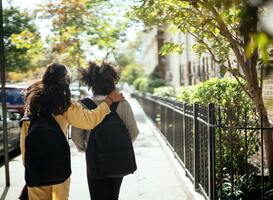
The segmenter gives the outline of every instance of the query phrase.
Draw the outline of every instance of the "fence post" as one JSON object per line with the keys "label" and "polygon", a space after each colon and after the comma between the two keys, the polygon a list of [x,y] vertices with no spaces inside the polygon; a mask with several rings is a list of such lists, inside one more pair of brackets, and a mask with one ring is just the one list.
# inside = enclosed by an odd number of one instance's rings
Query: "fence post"
{"label": "fence post", "polygon": [[157,124],[156,117],[156,105],[155,101],[152,101],[152,119],[155,124]]}
{"label": "fence post", "polygon": [[159,127],[162,133],[163,133],[162,126],[162,108],[160,107],[163,107],[159,104],[158,103],[159,109],[159,121],[160,119],[159,123],[160,121],[160,126]]}
{"label": "fence post", "polygon": [[167,134],[168,130],[168,125],[167,112],[167,108],[168,107],[164,106],[164,133],[163,133],[166,139],[167,139],[167,138],[168,132]]}
{"label": "fence post", "polygon": [[176,147],[175,143],[176,129],[176,113],[174,109],[172,111],[172,123],[173,121],[172,126],[172,145],[175,152]]}
{"label": "fence post", "polygon": [[198,104],[196,103],[194,103],[193,108],[193,119],[194,143],[194,147],[193,145],[194,151],[194,184],[195,190],[198,190],[199,188],[199,140],[198,123],[197,117],[198,113]]}
{"label": "fence post", "polygon": [[208,154],[208,166],[209,184],[209,198],[210,200],[214,200],[216,199],[215,194],[216,189],[215,184],[215,126],[214,128],[215,122],[215,108],[214,104],[209,104],[208,109],[208,124],[209,122],[208,129]]}
{"label": "fence post", "polygon": [[[187,152],[186,143],[187,145],[186,141],[187,137],[186,139],[186,115],[185,117],[186,111],[186,103],[183,103],[183,114],[184,112],[183,117],[183,133],[182,138],[183,136],[183,145],[184,153],[183,160],[186,170],[187,168]],[[187,171],[185,170],[186,171],[186,175],[187,175]]]}

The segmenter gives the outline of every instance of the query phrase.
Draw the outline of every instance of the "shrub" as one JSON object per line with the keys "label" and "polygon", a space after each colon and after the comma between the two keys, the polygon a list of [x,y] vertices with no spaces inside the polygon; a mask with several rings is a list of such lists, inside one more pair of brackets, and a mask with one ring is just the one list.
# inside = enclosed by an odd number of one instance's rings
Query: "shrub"
{"label": "shrub", "polygon": [[[253,194],[257,194],[257,176],[260,172],[257,165],[252,162],[258,160],[253,159],[261,148],[259,131],[251,130],[247,130],[247,142],[246,139],[246,133],[234,128],[224,129],[216,128],[215,136],[216,158],[216,181],[217,193],[220,194],[220,187],[222,186],[222,200],[237,199],[246,199],[251,200],[247,197],[246,193],[252,194],[254,200],[258,198]],[[255,118],[256,114],[254,105],[250,98],[245,93],[235,79],[228,78],[222,79],[214,78],[193,86],[184,86],[179,89],[176,95],[176,99],[190,104],[197,103],[205,106],[210,103],[214,103],[216,106],[216,115],[221,115],[221,125],[232,127],[242,127],[246,126],[246,118],[248,127],[257,127],[259,123],[259,118]],[[170,87],[160,87],[154,89],[154,95],[165,97],[169,97],[173,95],[174,90]],[[160,123],[160,114],[157,118],[158,123]],[[221,186],[220,176],[222,179],[222,185]],[[235,177],[231,177],[232,173]],[[220,145],[221,147],[221,155],[220,152]]]}
{"label": "shrub", "polygon": [[[258,182],[253,181],[258,173],[258,169],[257,165],[251,164],[249,161],[253,160],[253,156],[258,153],[260,146],[260,137],[257,131],[248,131],[247,142],[245,133],[234,128],[226,129],[221,129],[216,128],[215,138],[216,154],[216,172],[217,192],[220,188],[219,174],[221,174],[224,181],[222,185],[223,191],[223,200],[228,199],[246,199],[245,195],[245,191],[251,192],[257,183]],[[222,79],[214,78],[194,86],[181,87],[177,95],[177,99],[191,104],[195,102],[205,105],[209,103],[213,103],[217,105],[216,110],[216,115],[221,115],[221,125],[233,127],[237,126],[242,127],[246,126],[251,127],[257,127],[260,121],[253,116],[256,116],[255,107],[251,100],[240,87],[236,80],[228,78],[226,79]],[[234,181],[234,189],[231,188],[231,174],[235,174]],[[244,184],[245,180],[249,180],[249,186],[247,190]],[[221,147],[221,156],[220,153],[220,145]],[[247,170],[249,174],[245,174]],[[246,122],[246,116],[247,118],[247,125]]]}
{"label": "shrub", "polygon": [[133,64],[129,64],[131,65],[128,65],[122,70],[121,77],[120,81],[122,82],[126,82],[130,85],[132,85],[134,81],[138,78],[143,76],[144,74],[143,70],[139,65]]}
{"label": "shrub", "polygon": [[8,80],[10,80],[12,82],[19,82],[23,81],[23,80],[25,77],[23,73],[11,72],[9,72],[8,75]]}
{"label": "shrub", "polygon": [[36,68],[23,72],[25,73],[19,72],[8,72],[7,80],[14,83],[17,82],[21,82],[23,81],[36,79],[41,77],[44,72],[44,69],[46,68]]}
{"label": "shrub", "polygon": [[153,93],[154,89],[160,87],[165,86],[165,81],[161,79],[157,78],[153,79],[152,78],[148,78],[147,89],[148,91],[147,92]]}
{"label": "shrub", "polygon": [[160,87],[165,86],[165,80],[161,79],[157,71],[156,72],[157,68],[156,67],[155,71],[152,72],[148,77],[148,91],[151,93],[153,93],[154,88],[156,88]]}
{"label": "shrub", "polygon": [[154,88],[154,90],[153,94],[157,96],[168,97],[174,97],[175,93],[175,91],[173,87],[169,86],[161,86],[163,87]]}
{"label": "shrub", "polygon": [[148,81],[147,77],[141,77],[137,78],[133,83],[133,87],[134,86],[136,90],[143,91],[143,92],[147,91]]}
{"label": "shrub", "polygon": [[177,96],[176,95],[177,100],[185,102],[190,103],[192,104],[194,100],[192,98],[192,93],[194,90],[195,86],[184,86],[180,88],[179,88]]}
{"label": "shrub", "polygon": [[235,79],[228,78],[222,79],[214,78],[194,86],[182,87],[179,92],[177,96],[178,100],[183,101],[190,101],[191,104],[195,102],[203,104],[213,103],[223,107],[232,107],[236,104],[241,104],[248,107],[253,105],[251,100],[245,93]]}
{"label": "shrub", "polygon": [[153,72],[148,76],[144,76],[140,77],[135,80],[134,79],[133,85],[135,88],[136,89],[142,92],[146,92],[153,93],[155,88],[156,88],[160,87],[165,86],[165,81],[157,76],[155,72]]}

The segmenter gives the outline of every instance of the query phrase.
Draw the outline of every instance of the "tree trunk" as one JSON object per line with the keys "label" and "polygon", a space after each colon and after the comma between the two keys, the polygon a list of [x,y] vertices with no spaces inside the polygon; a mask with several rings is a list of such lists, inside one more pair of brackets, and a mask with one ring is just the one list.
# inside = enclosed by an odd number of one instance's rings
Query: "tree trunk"
{"label": "tree trunk", "polygon": [[[270,179],[270,182],[273,183],[273,147],[272,134],[272,130],[270,130],[266,129],[268,130],[263,130],[263,142],[264,144],[262,148],[266,149],[265,150],[267,167],[268,167]],[[254,94],[254,99],[253,99],[257,110],[258,110],[261,119],[262,127],[265,128],[269,128],[270,126],[270,125],[266,109],[263,101],[262,94],[259,92],[258,92]]]}
{"label": "tree trunk", "polygon": [[[158,64],[159,74],[161,79],[165,80],[165,72],[166,74],[165,69],[166,65],[165,60],[166,62],[166,57],[164,55],[160,55],[158,52]],[[159,53],[162,46],[163,46],[165,41],[164,36],[164,27],[159,26],[157,32],[157,39],[158,47],[158,51]]]}
{"label": "tree trunk", "polygon": [[[262,88],[259,87],[259,81],[257,73],[257,68],[258,50],[256,50],[250,58],[246,58],[246,48],[249,43],[251,39],[251,33],[253,34],[257,33],[258,21],[258,8],[246,2],[244,16],[241,17],[240,30],[241,35],[244,41],[245,48],[240,50],[240,48],[233,37],[229,30],[227,25],[223,19],[217,11],[212,5],[205,2],[200,2],[204,7],[210,9],[216,17],[217,22],[221,30],[221,34],[226,38],[227,38],[240,66],[247,82],[248,90],[259,114],[264,128],[269,128],[270,125],[265,105],[263,101],[262,92]],[[263,130],[263,139],[264,145],[263,147],[265,150],[267,165],[269,171],[270,179],[271,183],[273,183],[273,151],[272,130]]]}
{"label": "tree trunk", "polygon": [[[241,58],[241,60],[246,59],[244,66],[241,66],[243,70],[246,77],[247,82],[249,91],[252,97],[261,120],[261,124],[263,128],[270,128],[270,125],[265,105],[263,100],[262,91],[263,89],[261,84],[259,87],[259,80],[257,70],[257,61],[260,55],[257,48],[249,59],[247,56]],[[241,23],[240,32],[243,37],[245,49],[252,39],[251,37],[251,33],[257,33],[258,21],[258,7],[252,5],[246,2],[246,6],[244,16],[242,16]],[[264,148],[266,156],[265,155],[270,178],[270,182],[273,183],[273,149],[272,132],[270,129],[262,130],[263,138],[263,143],[264,145],[260,148]]]}

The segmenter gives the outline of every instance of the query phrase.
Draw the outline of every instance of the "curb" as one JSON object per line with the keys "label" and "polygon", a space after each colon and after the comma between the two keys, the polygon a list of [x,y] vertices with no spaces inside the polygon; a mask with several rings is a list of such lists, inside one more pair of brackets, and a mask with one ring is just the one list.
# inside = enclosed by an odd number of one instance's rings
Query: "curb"
{"label": "curb", "polygon": [[169,147],[166,142],[163,135],[159,129],[153,122],[146,114],[142,108],[141,106],[140,106],[143,111],[148,122],[155,130],[154,132],[156,137],[164,151],[169,161],[174,169],[175,174],[188,197],[188,199],[193,200],[204,200],[205,198],[194,190],[194,187],[191,181],[185,175],[185,171],[175,157],[174,153],[173,152]]}

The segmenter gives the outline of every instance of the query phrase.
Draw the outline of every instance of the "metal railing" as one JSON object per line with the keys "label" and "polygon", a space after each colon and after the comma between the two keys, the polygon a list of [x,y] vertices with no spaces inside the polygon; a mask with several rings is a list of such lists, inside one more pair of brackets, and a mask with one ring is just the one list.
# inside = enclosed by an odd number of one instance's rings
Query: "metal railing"
{"label": "metal railing", "polygon": [[151,119],[158,126],[177,159],[185,170],[186,175],[192,182],[196,191],[200,192],[206,199],[214,200],[219,199],[224,200],[228,199],[233,200],[241,199],[256,200],[273,199],[271,195],[272,187],[268,179],[268,174],[263,151],[263,143],[262,139],[263,133],[263,129],[259,128],[260,122],[255,112],[235,112],[219,108],[212,104],[205,106],[196,104],[191,105],[160,97],[149,95],[137,97],[146,113]]}

